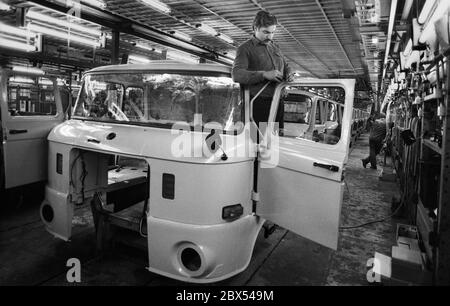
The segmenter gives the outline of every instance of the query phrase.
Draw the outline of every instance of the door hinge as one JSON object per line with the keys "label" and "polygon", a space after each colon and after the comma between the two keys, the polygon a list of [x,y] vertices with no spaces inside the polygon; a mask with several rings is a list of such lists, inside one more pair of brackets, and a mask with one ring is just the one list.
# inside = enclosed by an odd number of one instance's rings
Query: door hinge
{"label": "door hinge", "polygon": [[2,140],[5,141],[7,140],[7,130],[6,128],[2,128]]}
{"label": "door hinge", "polygon": [[256,202],[259,202],[260,200],[260,194],[258,192],[252,191],[252,200]]}

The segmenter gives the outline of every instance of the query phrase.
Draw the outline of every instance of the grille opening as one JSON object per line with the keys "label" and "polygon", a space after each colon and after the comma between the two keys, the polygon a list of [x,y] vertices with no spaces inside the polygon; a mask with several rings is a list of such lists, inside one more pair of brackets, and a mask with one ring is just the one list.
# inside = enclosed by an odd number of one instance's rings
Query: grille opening
{"label": "grille opening", "polygon": [[201,266],[201,260],[200,256],[198,252],[192,248],[185,248],[181,253],[181,261],[185,268],[189,270],[194,272],[199,270]]}
{"label": "grille opening", "polygon": [[51,222],[53,220],[54,216],[53,208],[50,205],[46,204],[42,206],[42,216],[46,222]]}

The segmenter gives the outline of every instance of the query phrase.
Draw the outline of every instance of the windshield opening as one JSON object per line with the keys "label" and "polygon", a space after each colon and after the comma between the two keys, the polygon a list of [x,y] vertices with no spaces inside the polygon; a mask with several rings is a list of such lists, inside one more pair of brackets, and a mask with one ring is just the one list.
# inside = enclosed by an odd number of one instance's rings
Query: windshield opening
{"label": "windshield opening", "polygon": [[232,81],[231,77],[219,76],[207,76],[159,73],[116,73],[114,74],[94,74],[85,76],[82,88],[73,114],[74,118],[120,123],[134,124],[166,128],[170,128],[176,123],[187,123],[192,127],[214,122],[220,124],[225,132],[239,132],[243,126],[244,118],[244,105],[241,95],[239,84]]}

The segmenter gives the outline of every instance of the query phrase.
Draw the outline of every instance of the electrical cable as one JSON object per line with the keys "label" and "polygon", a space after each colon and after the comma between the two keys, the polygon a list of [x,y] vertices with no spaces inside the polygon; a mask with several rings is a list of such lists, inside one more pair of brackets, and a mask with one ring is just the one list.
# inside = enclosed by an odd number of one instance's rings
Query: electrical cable
{"label": "electrical cable", "polygon": [[371,221],[357,225],[353,226],[343,226],[339,227],[339,230],[345,230],[358,228],[366,226],[372,224],[386,221],[387,220],[394,216],[400,209],[403,206],[404,202],[402,201],[400,205],[397,207],[393,213],[381,219]]}

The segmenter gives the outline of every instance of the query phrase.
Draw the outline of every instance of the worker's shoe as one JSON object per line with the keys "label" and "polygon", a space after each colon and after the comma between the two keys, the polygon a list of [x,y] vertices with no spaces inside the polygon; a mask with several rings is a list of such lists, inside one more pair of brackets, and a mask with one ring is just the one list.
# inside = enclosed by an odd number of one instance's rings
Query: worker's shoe
{"label": "worker's shoe", "polygon": [[363,167],[366,168],[366,167],[368,163],[369,162],[363,159],[361,159]]}

